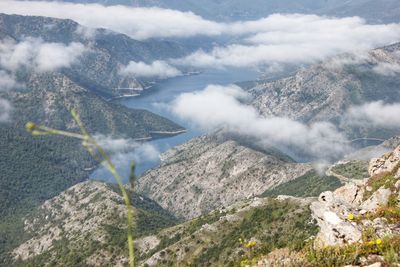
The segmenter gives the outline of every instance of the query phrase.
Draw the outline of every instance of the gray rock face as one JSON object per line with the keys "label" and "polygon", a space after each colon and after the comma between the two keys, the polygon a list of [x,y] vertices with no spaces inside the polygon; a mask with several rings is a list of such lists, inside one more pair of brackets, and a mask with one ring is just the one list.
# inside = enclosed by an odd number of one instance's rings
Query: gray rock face
{"label": "gray rock face", "polygon": [[219,140],[214,136],[203,136],[175,148],[162,155],[162,165],[144,174],[138,181],[137,190],[146,194],[175,215],[189,219],[244,199],[261,194],[268,189],[296,178],[304,174],[312,168],[307,164],[299,164],[279,158],[280,157],[262,153],[241,145],[234,141]]}
{"label": "gray rock face", "polygon": [[348,220],[348,215],[352,213],[353,209],[349,204],[336,197],[332,192],[328,191],[321,194],[317,202],[312,203],[310,207],[313,213],[313,216],[317,221],[320,227],[320,231],[316,239],[316,246],[324,246],[328,245],[332,246],[337,245],[341,245],[354,243],[360,241],[362,236],[362,228]]}
{"label": "gray rock face", "polygon": [[396,177],[400,177],[399,167],[400,167],[399,163],[400,161],[400,146],[399,146],[392,152],[388,153],[383,156],[382,157],[371,160],[369,168],[369,174],[372,176],[388,172],[392,172],[396,171]]}
{"label": "gray rock face", "polygon": [[381,188],[374,192],[372,196],[365,201],[360,205],[360,208],[368,212],[374,211],[380,207],[383,206],[387,205],[389,198],[392,193],[390,189]]}
{"label": "gray rock face", "polygon": [[[315,241],[315,246],[329,246],[349,244],[361,241],[362,233],[363,229],[374,229],[375,233],[378,237],[384,237],[390,234],[397,234],[400,232],[399,225],[391,225],[386,218],[380,217],[376,218],[372,221],[368,219],[364,219],[358,223],[352,220],[357,216],[368,213],[372,214],[379,208],[387,205],[390,197],[394,194],[398,194],[398,180],[394,185],[383,186],[374,192],[372,187],[368,183],[370,178],[356,183],[351,182],[333,192],[328,191],[321,194],[317,202],[311,204],[312,215],[317,221],[321,229]],[[371,160],[370,167],[370,174],[375,175],[395,170],[396,166],[400,163],[399,151],[400,147],[397,147],[393,152],[386,154],[380,158]],[[373,193],[369,198],[365,200],[364,193]]]}
{"label": "gray rock face", "polygon": [[[275,81],[260,82],[249,91],[254,97],[254,105],[264,116],[282,116],[307,122],[324,121],[330,121],[339,125],[347,132],[356,135],[360,135],[364,132],[354,128],[352,122],[343,117],[347,109],[353,105],[357,105],[368,102],[381,100],[390,103],[400,101],[400,79],[398,75],[385,75],[376,70],[383,66],[400,65],[400,58],[398,54],[399,44],[371,51],[364,55],[343,55],[335,57],[321,63],[300,71],[294,75]],[[391,132],[386,138],[397,133]]]}

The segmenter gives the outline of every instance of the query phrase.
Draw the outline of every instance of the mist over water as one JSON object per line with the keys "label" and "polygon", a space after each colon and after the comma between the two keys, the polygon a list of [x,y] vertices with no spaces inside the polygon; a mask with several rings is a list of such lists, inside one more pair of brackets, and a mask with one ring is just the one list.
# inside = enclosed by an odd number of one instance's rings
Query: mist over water
{"label": "mist over water", "polygon": [[[156,149],[157,153],[162,153],[175,146],[184,143],[193,138],[205,133],[204,130],[200,129],[176,116],[176,115],[166,107],[181,94],[201,90],[211,84],[216,85],[228,85],[234,83],[258,80],[259,72],[250,68],[243,69],[235,68],[226,68],[224,69],[210,69],[196,75],[176,77],[162,81],[146,91],[138,97],[128,98],[118,100],[119,103],[130,108],[140,109],[144,109],[167,118],[177,123],[185,128],[187,132],[173,137],[157,139],[145,143]],[[137,164],[136,174],[139,175],[148,170],[155,167],[160,164],[159,156],[154,154],[153,150],[150,156],[139,148],[128,153],[113,155],[113,161],[117,166],[120,173],[125,178],[126,183],[130,172],[130,165],[133,159]],[[114,178],[103,168],[101,167],[92,173],[91,179],[113,182]]]}

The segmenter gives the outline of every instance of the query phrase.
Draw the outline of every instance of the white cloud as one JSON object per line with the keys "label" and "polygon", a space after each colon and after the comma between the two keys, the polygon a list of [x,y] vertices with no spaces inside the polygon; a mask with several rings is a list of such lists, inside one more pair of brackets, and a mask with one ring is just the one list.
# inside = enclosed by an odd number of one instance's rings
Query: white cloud
{"label": "white cloud", "polygon": [[[64,67],[68,67],[77,62],[78,58],[82,55],[85,50],[84,46],[79,43],[73,43],[66,45],[59,43],[47,43],[37,38],[26,38],[26,39],[18,43],[10,39],[6,39],[0,40],[0,91],[10,90],[11,89],[22,86],[16,81],[15,76],[18,70],[22,68],[26,68],[31,71],[41,72],[52,71]],[[10,113],[12,107],[8,100],[0,99],[0,122],[9,121]]]}
{"label": "white cloud", "polygon": [[10,117],[10,113],[12,109],[12,107],[10,103],[7,100],[0,98],[0,123],[9,121]]}
{"label": "white cloud", "polygon": [[51,2],[31,1],[30,2],[1,0],[0,5],[1,13],[12,14],[44,16],[65,19],[72,19],[84,26],[95,28],[104,28],[126,34],[136,39],[145,39],[153,37],[173,37],[194,36],[200,34],[215,35],[220,34],[223,30],[223,26],[218,23],[206,20],[190,12],[182,12],[173,10],[156,8],[133,8],[125,6],[104,6],[97,4],[79,4],[55,2]]}
{"label": "white cloud", "polygon": [[229,131],[252,137],[265,144],[269,144],[294,148],[303,152],[306,152],[314,156],[331,159],[341,155],[348,150],[348,141],[342,134],[338,132],[335,126],[326,122],[315,123],[308,125],[287,118],[279,117],[263,117],[251,106],[244,103],[248,97],[244,91],[236,86],[225,87],[212,85],[201,91],[183,94],[176,99],[171,107],[172,111],[178,116],[193,123],[198,126],[208,130],[214,130],[217,128],[223,128]]}
{"label": "white cloud", "polygon": [[76,30],[75,32],[80,35],[84,37],[89,40],[94,40],[98,32],[97,29],[88,27],[84,27],[80,25],[79,25]]}
{"label": "white cloud", "polygon": [[[288,64],[294,64],[312,63],[340,53],[362,51],[400,41],[400,24],[376,25],[367,25],[364,20],[357,17],[347,18],[330,18],[313,15],[283,15],[279,14],[254,22],[244,22],[234,25],[250,25],[247,29],[249,34],[253,32],[257,34],[247,37],[245,43],[233,44],[222,47],[216,47],[208,52],[200,50],[182,59],[175,61],[179,64],[201,67],[219,66],[248,67],[257,65]],[[241,30],[232,29],[232,33],[245,31],[246,27]]]}
{"label": "white cloud", "polygon": [[175,77],[183,74],[176,68],[164,61],[155,61],[150,64],[147,64],[143,62],[138,62],[130,61],[128,65],[120,69],[120,74],[125,76],[132,75],[136,77],[149,77],[166,78]]}
{"label": "white cloud", "polygon": [[358,106],[354,106],[348,110],[347,119],[353,124],[362,126],[365,125],[370,125],[378,127],[393,128],[400,128],[400,103],[387,104],[382,101],[377,101]]}
{"label": "white cloud", "polygon": [[395,76],[399,74],[400,74],[400,64],[396,63],[380,62],[372,70],[379,74],[387,76]]}
{"label": "white cloud", "polygon": [[0,2],[0,10],[5,13],[12,14],[46,16],[64,19],[72,19],[86,27],[95,28],[101,27],[123,33],[140,40],[151,38],[176,37],[190,37],[200,35],[216,36],[221,35],[231,35],[236,36],[237,43],[215,48],[208,52],[198,51],[187,57],[175,62],[181,64],[202,67],[222,67],[226,66],[245,67],[260,65],[304,63],[311,63],[339,53],[366,50],[396,42],[400,39],[400,24],[369,25],[362,19],[358,17],[338,18],[313,15],[295,14],[276,14],[254,21],[241,21],[230,23],[221,23],[204,19],[192,13],[158,8],[136,8],[124,6],[105,6],[97,4],[81,4],[54,2],[31,1],[27,2],[6,0]]}
{"label": "white cloud", "polygon": [[18,86],[18,84],[12,76],[12,75],[3,70],[0,70],[0,91],[5,91],[13,88]]}
{"label": "white cloud", "polygon": [[[111,154],[114,155],[113,158],[119,158],[128,153],[134,153],[133,157],[136,161],[140,162],[152,160],[155,160],[159,158],[160,152],[153,146],[147,143],[140,143],[132,139],[126,138],[117,138],[98,134],[94,136],[94,137],[101,147],[107,151]],[[128,157],[132,159],[132,156]]]}
{"label": "white cloud", "polygon": [[82,55],[86,48],[80,43],[73,42],[68,45],[66,45],[59,43],[47,43],[37,38],[28,38],[18,43],[12,40],[7,39],[0,42],[0,67],[1,67],[15,73],[19,68],[24,67],[32,69],[39,72],[52,71],[64,67],[68,67],[77,62],[78,58]]}
{"label": "white cloud", "polygon": [[[20,86],[12,75],[7,72],[3,70],[0,70],[0,92],[9,90]],[[0,123],[4,122],[8,122],[10,119],[10,113],[12,109],[12,105],[9,101],[2,98],[0,98]]]}

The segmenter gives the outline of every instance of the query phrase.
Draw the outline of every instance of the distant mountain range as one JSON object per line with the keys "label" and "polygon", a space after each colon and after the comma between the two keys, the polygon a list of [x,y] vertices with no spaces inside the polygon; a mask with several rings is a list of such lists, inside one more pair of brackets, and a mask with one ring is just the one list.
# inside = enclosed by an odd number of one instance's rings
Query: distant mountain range
{"label": "distant mountain range", "polygon": [[114,5],[119,4],[131,6],[144,6],[142,7],[156,6],[164,8],[169,8],[184,11],[191,11],[208,19],[223,20],[236,20],[241,19],[243,20],[256,19],[267,16],[274,13],[304,13],[337,16],[341,17],[348,16],[359,16],[364,18],[373,23],[381,23],[400,22],[400,8],[397,0],[355,0],[351,1],[343,0],[283,0],[279,1],[269,0],[251,0],[247,1],[231,0],[210,0],[198,1],[190,0],[186,1],[172,0],[66,0],[70,2],[85,3],[99,3],[107,5]]}
{"label": "distant mountain range", "polygon": [[103,29],[88,29],[71,20],[66,20],[42,17],[10,15],[0,14],[0,36],[3,38],[9,38],[18,42],[28,37],[39,38],[45,42],[53,42],[67,44],[74,42],[83,44],[89,51],[83,55],[78,64],[75,64],[73,68],[65,68],[60,71],[79,85],[87,88],[107,98],[128,94],[134,94],[140,92],[146,86],[146,82],[153,81],[155,79],[138,79],[133,76],[125,77],[119,73],[120,68],[126,65],[131,61],[142,61],[146,63],[150,63],[154,61],[169,58],[180,57],[187,52],[183,46],[177,43],[170,41],[159,41],[155,40],[143,41],[139,41],[132,39],[125,35],[108,31]]}
{"label": "distant mountain range", "polygon": [[353,105],[358,105],[374,101],[382,101],[386,103],[398,103],[400,99],[400,79],[398,73],[394,71],[397,67],[400,71],[400,42],[392,45],[376,49],[361,55],[344,54],[336,56],[326,60],[319,64],[315,64],[288,77],[274,81],[259,82],[250,92],[254,96],[253,105],[264,115],[283,116],[306,122],[325,121],[331,121],[340,126],[353,136],[368,136],[370,132],[376,137],[388,138],[398,132],[387,132],[383,130],[368,128],[367,126],[356,129],[347,124],[343,117],[346,111]]}

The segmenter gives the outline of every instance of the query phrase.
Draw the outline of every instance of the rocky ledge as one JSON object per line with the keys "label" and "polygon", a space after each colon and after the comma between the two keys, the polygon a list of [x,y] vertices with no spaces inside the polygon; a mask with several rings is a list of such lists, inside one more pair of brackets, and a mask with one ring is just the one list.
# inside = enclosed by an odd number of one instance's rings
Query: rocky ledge
{"label": "rocky ledge", "polygon": [[385,239],[389,239],[400,235],[400,222],[399,211],[400,191],[400,145],[392,152],[386,154],[379,158],[371,159],[369,166],[369,173],[370,177],[363,180],[350,182],[334,191],[323,192],[319,197],[318,201],[311,203],[312,216],[317,220],[320,230],[315,240],[314,245],[317,249],[329,246],[340,246],[354,244],[365,244],[380,243]]}

